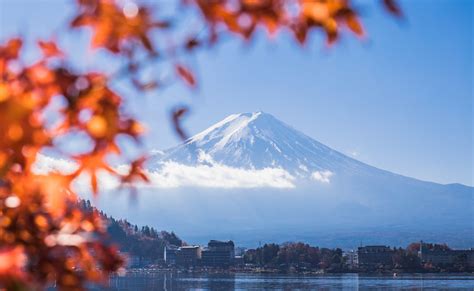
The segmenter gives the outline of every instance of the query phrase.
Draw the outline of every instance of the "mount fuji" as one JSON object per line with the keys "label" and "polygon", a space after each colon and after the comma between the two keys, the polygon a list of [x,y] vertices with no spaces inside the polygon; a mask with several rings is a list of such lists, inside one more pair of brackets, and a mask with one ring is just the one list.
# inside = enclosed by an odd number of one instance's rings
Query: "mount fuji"
{"label": "mount fuji", "polygon": [[320,143],[287,125],[269,114],[261,112],[229,115],[228,117],[189,139],[183,144],[161,153],[156,157],[156,161],[171,161],[192,165],[209,162],[209,158],[218,163],[232,167],[248,169],[281,168],[293,175],[300,177],[306,177],[314,172],[369,172],[375,169],[348,157]]}
{"label": "mount fuji", "polygon": [[328,147],[266,113],[257,112],[231,115],[187,140],[182,144],[164,151],[154,151],[146,166],[152,177],[156,178],[158,187],[142,188],[138,206],[130,210],[127,202],[113,197],[105,204],[108,212],[116,216],[125,214],[132,220],[174,230],[188,240],[194,242],[204,242],[211,238],[232,239],[243,245],[256,245],[258,241],[277,241],[302,240],[321,245],[348,247],[353,247],[361,243],[381,243],[401,245],[422,239],[449,243],[454,246],[469,247],[474,246],[474,188],[458,184],[445,185],[423,181],[397,174],[365,164]]}

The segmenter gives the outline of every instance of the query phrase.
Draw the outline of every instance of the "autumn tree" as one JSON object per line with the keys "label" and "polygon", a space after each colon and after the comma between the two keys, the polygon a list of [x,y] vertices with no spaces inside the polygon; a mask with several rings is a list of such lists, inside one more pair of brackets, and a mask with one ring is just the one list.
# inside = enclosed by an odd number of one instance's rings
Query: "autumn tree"
{"label": "autumn tree", "polygon": [[[357,9],[350,0],[190,0],[176,1],[176,14],[165,18],[159,15],[159,5],[149,5],[126,1],[102,0],[77,0],[74,4],[76,13],[69,23],[70,30],[88,30],[93,33],[89,43],[93,49],[107,55],[107,61],[121,61],[123,67],[116,71],[77,69],[66,51],[52,38],[36,42],[43,55],[32,63],[26,62],[22,48],[25,39],[15,36],[2,40],[0,47],[0,287],[11,289],[43,288],[54,282],[63,290],[82,290],[87,282],[100,282],[121,267],[123,260],[114,246],[106,243],[106,227],[96,213],[82,211],[71,183],[81,176],[88,177],[93,193],[99,194],[99,173],[104,172],[114,176],[124,185],[131,185],[138,181],[149,181],[141,166],[147,157],[130,157],[118,143],[118,139],[126,139],[139,148],[144,127],[134,118],[126,114],[122,104],[126,93],[113,86],[113,81],[129,82],[138,92],[158,90],[178,80],[193,90],[198,84],[191,68],[178,60],[178,56],[192,54],[199,49],[207,49],[216,45],[224,35],[240,38],[244,41],[253,40],[258,30],[266,31],[270,36],[282,32],[290,33],[298,44],[305,45],[312,31],[324,33],[328,45],[334,44],[344,30],[363,38],[365,32]],[[34,170],[38,154],[46,150],[53,151],[76,163],[75,169],[68,173],[53,171],[45,173]],[[166,80],[143,78],[143,68],[163,61],[175,72],[174,77]],[[78,136],[90,144],[83,152],[71,152],[61,146],[61,142]],[[170,117],[176,131],[183,139],[186,135],[181,125],[188,108],[177,108]],[[184,30],[179,26],[186,14],[190,10],[203,28],[198,31]],[[122,157],[130,166],[121,172],[110,164],[112,156]],[[393,0],[386,0],[382,2],[393,15],[402,14]]]}

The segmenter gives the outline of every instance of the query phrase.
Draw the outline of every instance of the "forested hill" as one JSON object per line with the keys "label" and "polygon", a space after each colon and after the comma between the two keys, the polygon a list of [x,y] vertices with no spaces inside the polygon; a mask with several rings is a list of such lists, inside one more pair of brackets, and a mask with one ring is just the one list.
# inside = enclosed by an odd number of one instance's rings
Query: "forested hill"
{"label": "forested hill", "polygon": [[116,219],[108,215],[92,206],[89,200],[80,200],[80,206],[86,211],[94,211],[99,214],[107,225],[107,231],[110,236],[110,241],[118,245],[121,251],[143,258],[155,259],[159,259],[163,257],[164,247],[168,245],[182,246],[183,242],[174,232],[158,231],[152,227],[146,226],[139,227],[123,219]]}

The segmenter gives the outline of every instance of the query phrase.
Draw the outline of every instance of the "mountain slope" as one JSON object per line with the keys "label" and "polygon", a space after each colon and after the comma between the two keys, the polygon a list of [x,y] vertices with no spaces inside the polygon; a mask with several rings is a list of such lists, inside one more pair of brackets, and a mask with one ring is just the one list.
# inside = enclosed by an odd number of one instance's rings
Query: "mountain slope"
{"label": "mountain slope", "polygon": [[[296,130],[266,113],[257,112],[232,115],[191,138],[181,145],[164,151],[155,151],[147,166],[159,180],[156,188],[142,188],[140,195],[140,208],[133,212],[127,210],[126,214],[143,223],[155,221],[155,227],[173,229],[191,240],[200,237],[204,241],[210,238],[230,239],[247,244],[256,244],[259,240],[268,241],[303,240],[317,244],[324,242],[328,245],[355,246],[361,241],[402,245],[414,240],[423,239],[446,242],[455,246],[466,247],[474,245],[473,227],[474,217],[474,188],[457,184],[444,185],[414,179],[376,168],[353,159],[322,144]],[[274,182],[279,179],[280,172],[284,172],[293,178],[285,180],[290,187],[275,187]],[[108,202],[111,213],[121,208],[114,196],[113,200]],[[165,188],[158,186],[171,181],[177,187]],[[268,174],[268,169],[278,169],[278,175],[272,172]],[[125,200],[122,209],[128,204]]]}
{"label": "mountain slope", "polygon": [[[362,179],[402,182],[406,184],[422,184],[426,187],[431,187],[439,184],[421,181],[400,175],[368,165],[345,155],[317,141],[295,129],[267,113],[261,112],[249,113],[233,114],[190,138],[185,143],[164,151],[159,151],[153,155],[148,166],[152,171],[158,169],[163,162],[172,161],[182,164],[190,165],[211,164],[216,163],[236,168],[249,169],[280,168],[297,177],[313,178],[319,181],[328,182],[330,178],[335,179],[339,176],[356,177]],[[466,191],[466,186],[460,185],[461,190]]]}
{"label": "mountain slope", "polygon": [[231,115],[200,133],[190,138],[183,144],[155,156],[155,162],[171,160],[181,163],[193,165],[208,162],[209,156],[214,161],[232,167],[249,169],[282,168],[292,174],[303,176],[311,175],[314,171],[349,172],[357,171],[366,172],[376,169],[346,156],[320,143],[287,125],[269,114],[261,112]]}

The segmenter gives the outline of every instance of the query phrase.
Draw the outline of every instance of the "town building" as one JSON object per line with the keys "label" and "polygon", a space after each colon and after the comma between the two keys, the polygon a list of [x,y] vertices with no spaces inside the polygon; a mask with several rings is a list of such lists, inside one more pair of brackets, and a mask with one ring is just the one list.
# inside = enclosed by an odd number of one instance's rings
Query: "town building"
{"label": "town building", "polygon": [[347,265],[348,269],[352,269],[350,270],[357,268],[358,264],[358,258],[357,251],[351,250],[343,253],[343,257],[345,258],[345,264]]}
{"label": "town building", "polygon": [[468,267],[474,268],[474,249],[464,250],[454,250],[447,248],[433,248],[431,249],[426,246],[428,245],[420,241],[420,249],[418,255],[422,263],[428,263],[437,266],[449,265],[458,264],[462,264]]}
{"label": "town building", "polygon": [[173,245],[169,245],[167,246],[166,247],[165,245],[163,258],[165,263],[169,265],[174,265],[176,264],[176,260],[177,254],[179,250],[179,247]]}
{"label": "town building", "polygon": [[386,246],[378,245],[370,246],[359,247],[357,252],[358,264],[359,268],[365,268],[370,269],[377,268],[383,266],[390,266],[394,263],[392,259],[394,252],[390,247]]}
{"label": "town building", "polygon": [[235,256],[234,258],[233,265],[236,266],[243,266],[245,265],[245,261],[244,256]]}
{"label": "town building", "polygon": [[202,250],[200,246],[183,246],[178,249],[178,250],[176,254],[176,264],[183,267],[193,267],[197,265],[201,259]]}
{"label": "town building", "polygon": [[121,252],[121,254],[125,259],[125,266],[128,268],[133,268],[146,267],[156,262],[157,261],[150,258],[141,256],[137,256],[127,252]]}
{"label": "town building", "polygon": [[228,267],[234,263],[235,253],[235,247],[233,241],[222,242],[224,241],[211,240],[208,244],[207,248],[202,252],[202,259],[201,263],[203,266],[216,267]]}
{"label": "town building", "polygon": [[242,247],[235,247],[234,250],[235,256],[243,256],[245,253],[247,249],[248,248]]}

